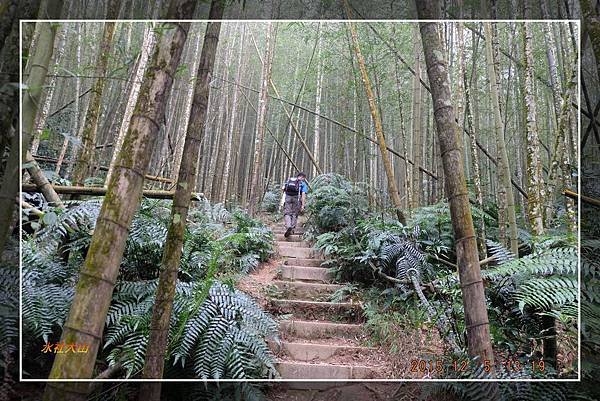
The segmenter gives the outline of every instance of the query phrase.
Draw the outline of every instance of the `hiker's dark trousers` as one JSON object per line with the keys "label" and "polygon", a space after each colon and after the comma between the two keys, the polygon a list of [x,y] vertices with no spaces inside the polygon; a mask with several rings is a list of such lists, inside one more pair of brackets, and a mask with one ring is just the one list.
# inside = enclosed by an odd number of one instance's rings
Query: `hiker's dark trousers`
{"label": "hiker's dark trousers", "polygon": [[297,222],[297,218],[300,211],[301,205],[300,196],[292,196],[285,194],[284,213],[285,223],[286,229],[289,228],[295,229]]}

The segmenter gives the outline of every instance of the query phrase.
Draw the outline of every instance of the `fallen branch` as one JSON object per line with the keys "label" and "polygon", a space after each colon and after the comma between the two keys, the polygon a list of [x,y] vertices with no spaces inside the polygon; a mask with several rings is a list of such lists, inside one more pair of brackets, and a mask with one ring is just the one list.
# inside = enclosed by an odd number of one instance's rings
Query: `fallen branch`
{"label": "fallen branch", "polygon": [[[107,187],[92,187],[70,186],[62,186],[52,185],[52,186],[56,193],[63,194],[79,195],[98,196],[104,196],[107,191]],[[172,199],[174,195],[175,191],[155,190],[144,190],[143,195],[144,197],[156,199]],[[39,192],[39,190],[35,184],[22,184],[22,192]],[[199,200],[205,196],[201,193],[192,193],[192,200]]]}
{"label": "fallen branch", "polygon": [[43,195],[47,202],[55,206],[60,207],[65,207],[61,199],[57,193],[53,190],[52,186],[47,178],[41,169],[38,164],[33,158],[30,152],[27,150],[25,160],[24,160],[26,168],[32,180],[39,190]]}
{"label": "fallen branch", "polygon": [[600,200],[598,199],[583,195],[581,195],[576,192],[566,189],[563,192],[564,196],[568,197],[572,199],[577,200],[581,199],[582,202],[593,206],[600,207]]}

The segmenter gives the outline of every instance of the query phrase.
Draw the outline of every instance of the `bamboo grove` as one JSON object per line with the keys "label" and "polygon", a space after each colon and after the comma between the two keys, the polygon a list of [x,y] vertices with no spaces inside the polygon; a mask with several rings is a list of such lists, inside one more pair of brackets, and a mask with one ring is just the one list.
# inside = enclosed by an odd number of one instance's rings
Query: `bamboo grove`
{"label": "bamboo grove", "polygon": [[[18,171],[22,161],[23,186],[6,178],[2,183],[0,245],[4,246],[15,232],[22,234],[26,352],[40,354],[36,344],[50,340],[88,344],[90,349],[76,359],[64,352],[44,362],[26,362],[30,374],[51,378],[277,378],[279,374],[269,347],[279,328],[266,307],[238,288],[241,279],[276,257],[273,227],[281,218],[278,206],[282,183],[302,170],[309,184],[305,238],[323,255],[343,290],[335,296],[364,300],[363,318],[378,346],[394,346],[394,338],[381,327],[431,326],[445,349],[443,356],[464,355],[475,367],[471,378],[574,378],[577,370],[578,245],[579,117],[579,25],[573,22],[384,22],[358,21],[361,12],[343,0],[345,21],[226,21],[226,2],[211,1],[208,21],[185,21],[198,10],[196,1],[176,0],[164,12],[170,22],[124,21],[116,1],[108,1],[106,22],[44,21],[23,23],[22,155],[11,152],[4,169]],[[484,368],[512,352],[547,362],[547,372],[528,371],[517,377],[507,369],[491,372]],[[51,383],[45,387],[44,400],[83,399],[95,390],[83,382]],[[438,20],[440,11],[429,1],[415,4],[421,20]],[[142,383],[139,400],[160,400],[161,383]],[[489,385],[490,400],[508,396],[505,388]],[[43,1],[47,14],[60,13],[61,2]],[[9,225],[16,205],[22,213],[22,227]],[[533,16],[529,2],[520,10],[525,18]],[[32,289],[43,288],[46,301]]]}
{"label": "bamboo grove", "polygon": [[[387,187],[386,178],[375,132],[347,25],[340,23],[284,23],[268,31],[262,24],[224,24],[212,79],[207,135],[202,141],[194,191],[204,193],[213,201],[247,204],[254,186],[261,193],[297,170],[308,171],[313,177],[324,171],[343,173],[353,180],[370,183],[373,203],[383,207],[387,197],[377,189]],[[460,140],[464,149],[465,173],[480,198],[498,196],[508,230],[500,233],[515,245],[515,219],[535,220],[538,233],[556,217],[548,204],[560,198],[562,190],[575,184],[571,174],[561,173],[576,166],[574,95],[577,51],[573,46],[574,33],[567,23],[549,26],[532,25],[528,33],[517,23],[494,24],[494,28],[472,23],[444,27],[453,96],[461,100],[457,108],[463,131]],[[96,62],[100,49],[84,52],[88,60],[78,61],[82,45],[105,30],[100,23],[80,25],[65,23],[56,40],[57,53],[51,63],[50,89],[39,114],[31,151],[42,165],[69,176],[82,176],[95,186],[101,185],[114,167],[117,148],[121,145],[148,60],[146,49],[154,43],[154,28],[137,23],[119,23],[108,67]],[[388,133],[388,155],[397,180],[403,209],[435,202],[443,197],[443,182],[427,82],[416,25],[396,26],[389,24],[361,23],[360,38],[384,132]],[[154,146],[146,180],[148,189],[169,189],[176,177],[185,141],[175,133],[185,127],[192,101],[192,80],[201,47],[203,24],[193,26],[169,97],[161,138]],[[549,183],[544,197],[528,210],[531,183],[526,182],[532,172],[541,167],[545,176],[533,178]],[[266,84],[261,79],[261,62],[267,33],[275,47],[268,64],[273,66]],[[72,134],[94,119],[97,126],[93,142]],[[102,118],[94,115],[97,86],[103,81]],[[269,109],[259,110],[257,100],[264,85],[270,87],[268,98],[261,100]],[[256,122],[266,116],[266,131],[255,133]],[[263,162],[260,173],[254,166],[257,146]],[[513,153],[497,158],[511,149],[530,149],[528,154]],[[515,133],[525,131],[529,122],[532,139]],[[94,155],[91,167],[79,159]],[[490,63],[497,72],[489,81]],[[540,65],[528,66],[527,60],[536,60]],[[70,183],[80,185],[84,180],[77,178]],[[38,152],[40,138],[46,145]],[[543,208],[544,222],[537,217]],[[522,214],[515,216],[515,205]],[[572,205],[569,214],[574,222]]]}

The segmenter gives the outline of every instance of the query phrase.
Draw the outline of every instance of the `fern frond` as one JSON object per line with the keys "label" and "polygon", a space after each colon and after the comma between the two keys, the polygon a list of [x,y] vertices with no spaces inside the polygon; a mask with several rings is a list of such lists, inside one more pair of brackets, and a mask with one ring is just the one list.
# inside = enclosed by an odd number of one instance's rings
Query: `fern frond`
{"label": "fern frond", "polygon": [[578,281],[575,277],[552,276],[530,279],[520,285],[516,291],[515,298],[518,302],[521,312],[526,304],[544,310],[549,310],[556,306],[566,305],[575,302],[578,298]]}
{"label": "fern frond", "polygon": [[481,275],[485,278],[492,280],[508,276],[522,276],[555,274],[570,275],[576,274],[577,270],[577,249],[569,247],[567,248],[554,248],[545,250],[539,253],[525,256],[521,258],[509,261],[495,268],[483,270]]}
{"label": "fern frond", "polygon": [[489,256],[493,256],[497,263],[502,264],[516,259],[515,255],[509,250],[501,244],[497,242],[493,241],[489,239],[486,239],[486,243],[488,250]]}

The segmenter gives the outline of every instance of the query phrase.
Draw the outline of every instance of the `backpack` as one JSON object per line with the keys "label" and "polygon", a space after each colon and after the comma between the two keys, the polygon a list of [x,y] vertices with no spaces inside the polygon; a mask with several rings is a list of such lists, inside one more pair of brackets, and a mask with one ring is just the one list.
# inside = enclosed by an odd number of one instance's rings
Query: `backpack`
{"label": "backpack", "polygon": [[298,179],[294,177],[295,178],[290,178],[285,182],[284,187],[285,194],[291,196],[295,196],[299,195],[300,189],[300,182]]}

